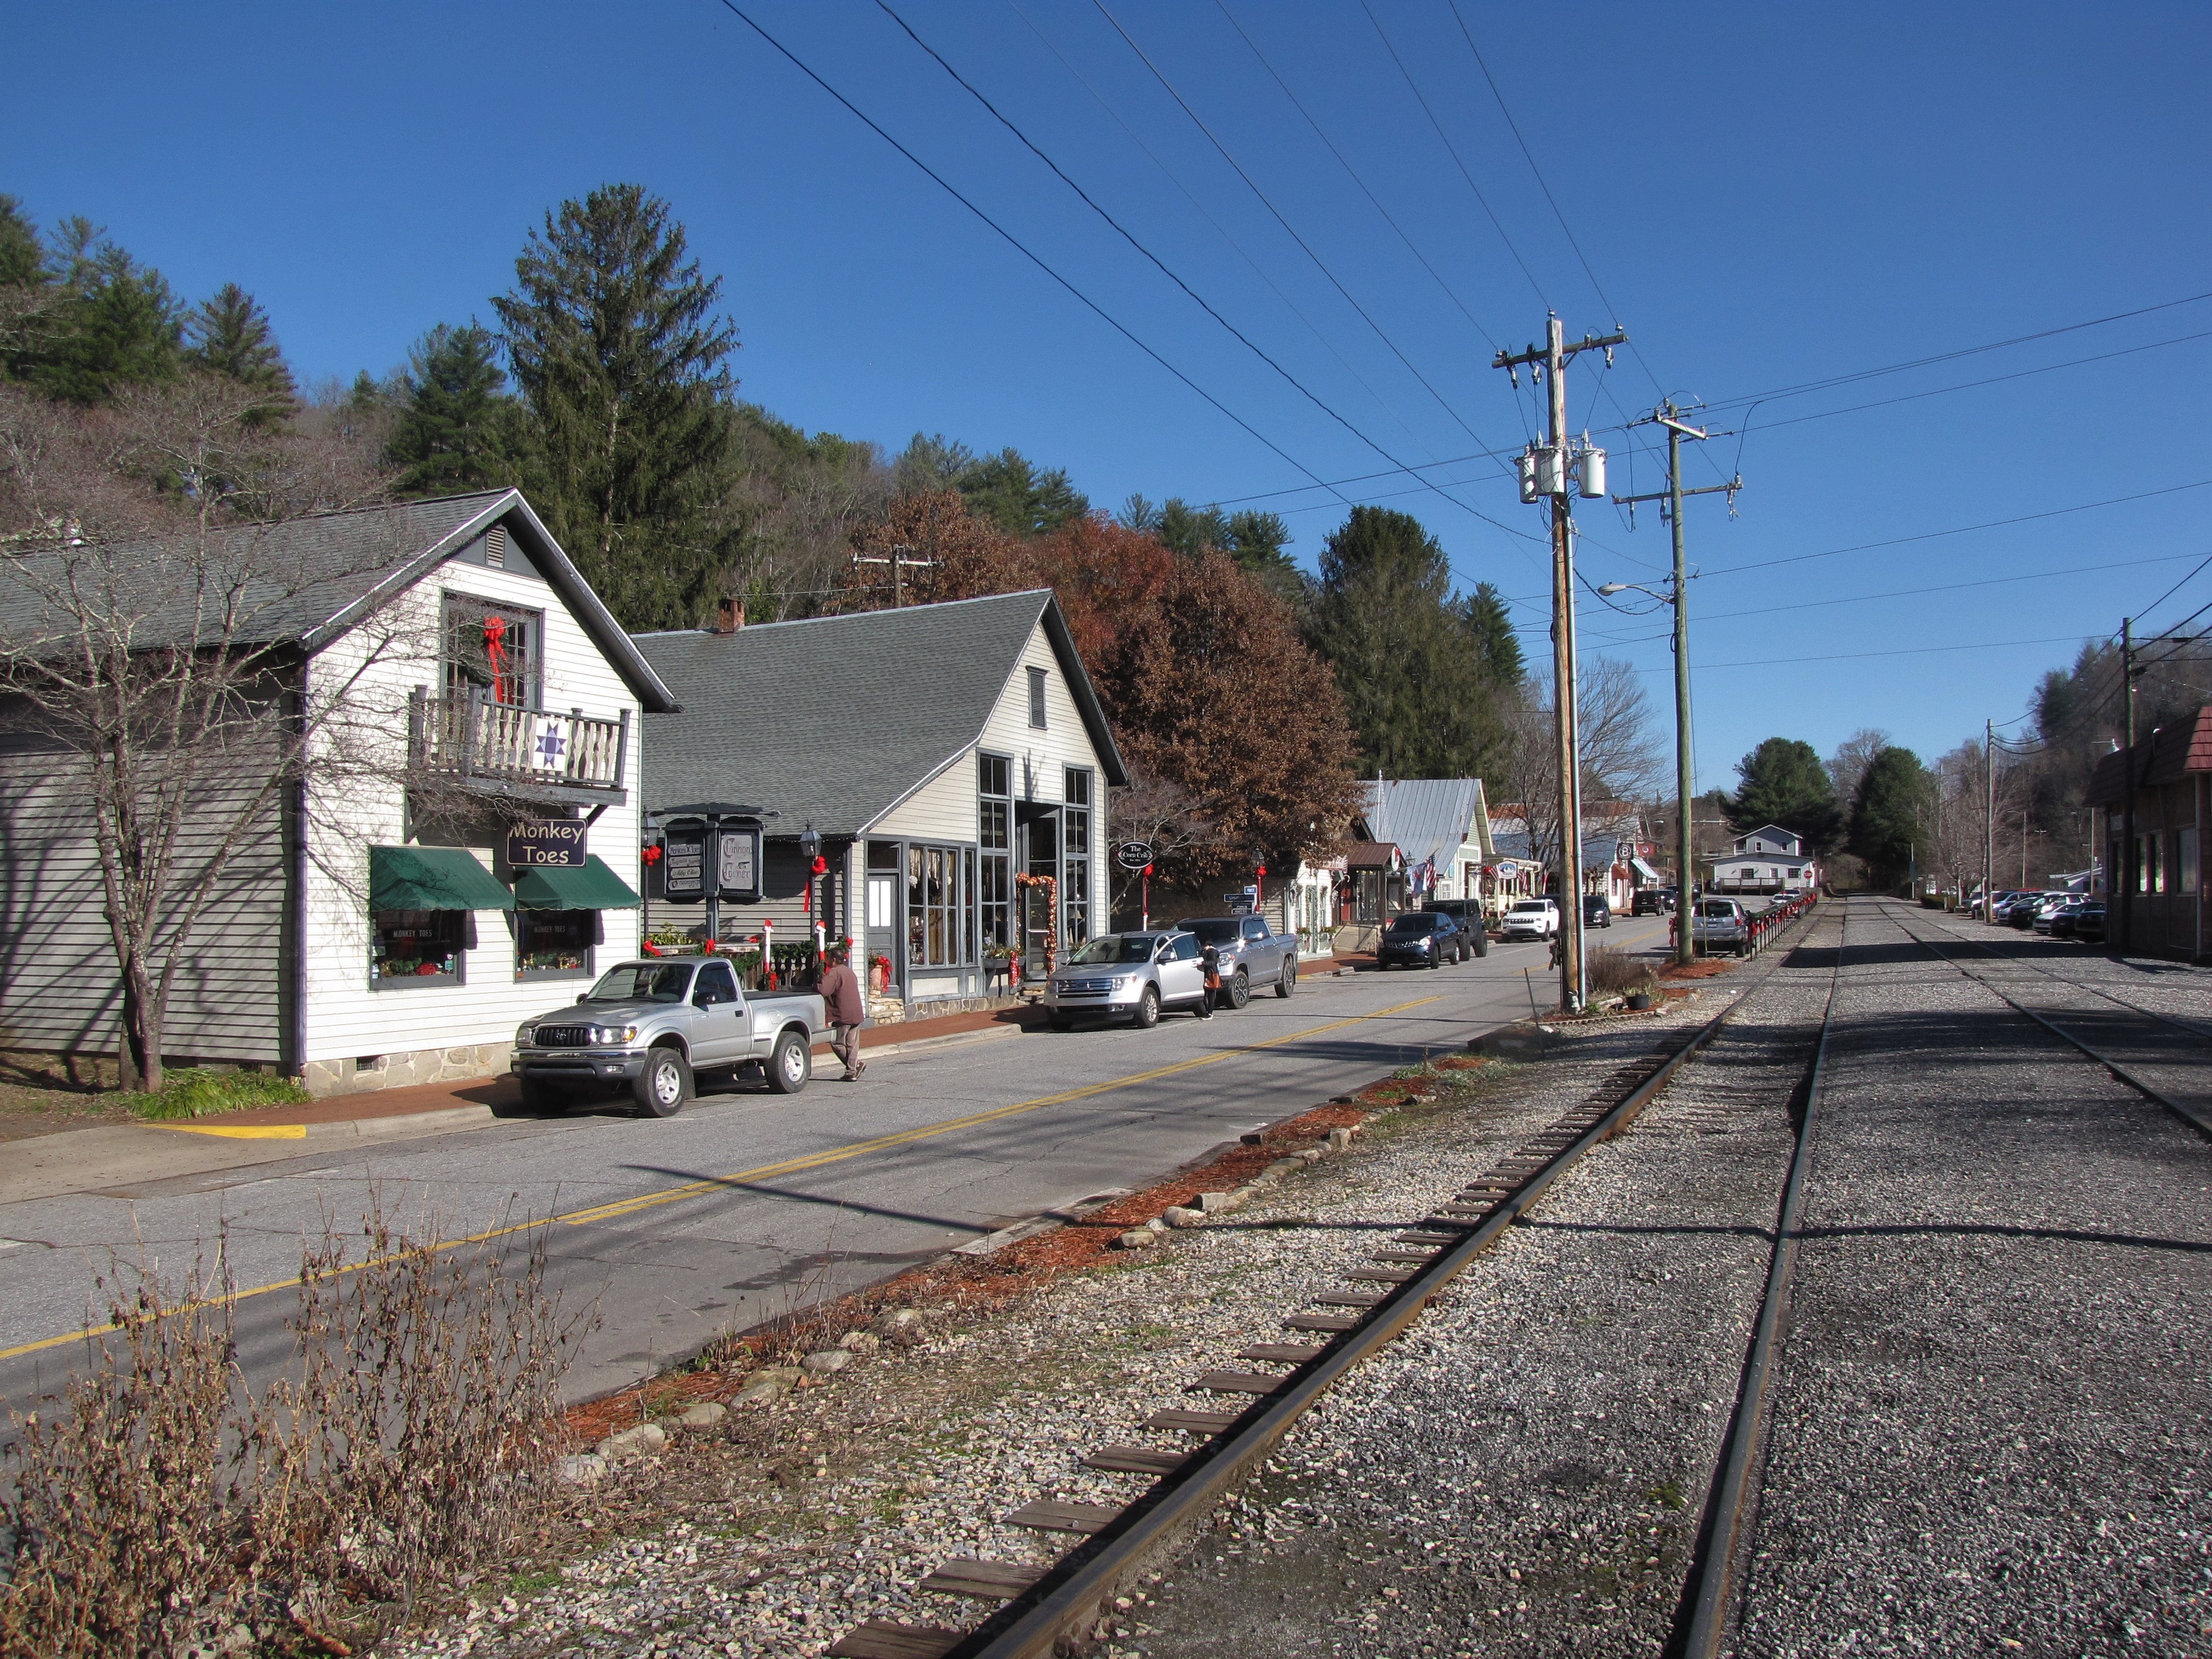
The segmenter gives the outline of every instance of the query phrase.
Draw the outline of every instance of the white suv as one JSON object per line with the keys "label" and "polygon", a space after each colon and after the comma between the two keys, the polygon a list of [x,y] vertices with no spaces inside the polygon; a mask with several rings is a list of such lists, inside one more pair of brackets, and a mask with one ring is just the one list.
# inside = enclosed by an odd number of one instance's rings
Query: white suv
{"label": "white suv", "polygon": [[1560,927],[1560,917],[1556,901],[1551,898],[1517,900],[1504,914],[1502,923],[1504,935],[1508,940],[1556,937]]}

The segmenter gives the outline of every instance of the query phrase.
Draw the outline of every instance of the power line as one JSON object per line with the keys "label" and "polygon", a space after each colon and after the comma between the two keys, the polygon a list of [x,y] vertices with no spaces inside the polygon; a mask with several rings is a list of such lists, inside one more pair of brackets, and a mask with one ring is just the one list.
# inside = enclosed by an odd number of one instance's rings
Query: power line
{"label": "power line", "polygon": [[1900,545],[2057,517],[2174,494],[2212,485],[2212,478],[2112,498],[1976,524],[1850,545],[1820,552],[1708,569],[1698,573],[1708,577],[1813,561],[1855,552]]}
{"label": "power line", "polygon": [[846,97],[732,0],[720,2],[786,59],[1083,305],[1214,409],[1320,487],[1333,489],[1318,475],[1251,425],[1112,315]]}
{"label": "power line", "polygon": [[[1782,611],[1963,590],[1982,586],[2039,580],[2077,574],[2100,573],[2113,569],[2174,562],[2191,556],[2185,554],[2118,562],[2106,562],[2095,564],[1968,581],[1751,608],[1734,611],[1705,613],[1700,620],[1707,622],[1772,614]],[[2199,569],[2212,562],[2210,556],[2196,568]]]}
{"label": "power line", "polygon": [[2212,563],[2212,556],[2204,560],[2178,580],[2149,605],[2139,609],[2132,614],[2138,617],[2148,616],[2197,574]]}
{"label": "power line", "polygon": [[[1808,662],[1820,662],[2004,648],[2033,645],[2072,643],[2079,638],[2078,635],[2037,639],[1991,641],[1856,653],[1725,662],[1699,662],[1694,665],[1698,673],[1711,669],[1790,665]],[[1644,673],[1673,672],[1671,667],[1636,670]]]}
{"label": "power line", "polygon": [[[1080,198],[1087,206],[1217,322],[1305,398],[1400,471],[1418,477],[1418,473],[1318,396],[1232,324],[1091,196],[1020,129],[911,28],[884,0],[876,3],[913,40]],[[1431,483],[1427,487],[1443,499],[1484,522],[1525,542],[1539,539],[1494,519]],[[722,0],[735,12],[734,0]],[[1301,467],[1318,483],[1317,476]]]}

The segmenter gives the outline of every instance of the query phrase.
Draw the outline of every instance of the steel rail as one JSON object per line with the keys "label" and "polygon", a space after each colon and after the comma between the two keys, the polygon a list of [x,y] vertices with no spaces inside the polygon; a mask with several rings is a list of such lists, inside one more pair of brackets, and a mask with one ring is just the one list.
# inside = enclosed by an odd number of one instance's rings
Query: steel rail
{"label": "steel rail", "polygon": [[2195,1022],[2150,1010],[2098,987],[2066,976],[2025,958],[2003,956],[1985,940],[1962,937],[1955,933],[1949,936],[1960,944],[1983,950],[1998,960],[2019,965],[2054,981],[2100,998],[2155,1022],[2170,1027],[2203,1041],[2212,1042],[2212,1030]]}
{"label": "steel rail", "polygon": [[[2002,988],[1951,957],[1925,937],[1899,921],[1894,924],[1911,939],[1942,962],[1975,982],[2100,1066],[2118,1080],[2159,1105],[2208,1139],[2212,1139],[2212,1115],[2172,1098],[2126,1069],[2120,1063],[2008,994]],[[2122,1006],[2157,1021],[2163,1018],[2112,998]]]}
{"label": "steel rail", "polygon": [[1772,970],[1744,989],[1599,1119],[1475,1225],[1373,1310],[1362,1325],[1336,1340],[1325,1352],[1290,1374],[1282,1388],[1256,1401],[1238,1420],[1125,1508],[1109,1525],[1060,1559],[1044,1577],[944,1652],[944,1659],[1049,1659],[1060,1651],[1088,1645],[1090,1628],[1103,1616],[1124,1582],[1140,1573],[1210,1513],[1335,1382],[1402,1333],[1435,1297],[1537,1203],[1547,1188],[1589,1151],[1626,1129],[1674,1077],[1771,977]]}
{"label": "steel rail", "polygon": [[1673,1653],[1681,1659],[1718,1659],[1736,1604],[1735,1566],[1751,1493],[1751,1480],[1764,1432],[1767,1395],[1785,1326],[1797,1256],[1798,1224],[1816,1121],[1823,1091],[1824,1071],[1848,929],[1848,908],[1843,910],[1829,994],[1805,1082],[1805,1102],[1779,1206],[1767,1279],[1729,1430],[1725,1454],[1707,1500],[1708,1523],[1701,1552],[1690,1570],[1696,1593],[1683,1595],[1689,1609],[1688,1628]]}

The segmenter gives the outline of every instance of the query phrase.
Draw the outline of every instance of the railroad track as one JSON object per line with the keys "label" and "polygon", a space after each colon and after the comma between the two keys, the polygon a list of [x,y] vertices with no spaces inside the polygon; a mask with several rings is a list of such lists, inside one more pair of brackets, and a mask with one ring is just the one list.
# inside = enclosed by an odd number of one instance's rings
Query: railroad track
{"label": "railroad track", "polygon": [[[2104,1068],[2115,1078],[2208,1137],[2212,1139],[2212,1113],[2163,1091],[2126,1065],[2059,1023],[2069,1011],[2058,1009],[2039,1010],[2019,1000],[1990,976],[1973,971],[1929,936],[1921,933],[1893,915],[1889,918],[1910,939]],[[2203,1045],[2212,1044],[2212,1030],[2149,1010],[2099,988],[2028,963],[2022,963],[2053,980],[2112,1003],[2130,1015]],[[1981,949],[2008,963],[2018,959],[2004,957],[1981,941],[1953,937],[1948,942]]]}
{"label": "railroad track", "polygon": [[[1235,1356],[1247,1364],[1288,1369],[1208,1370],[1188,1387],[1242,1407],[1163,1409],[1146,1420],[1147,1429],[1196,1443],[1102,1445],[1080,1459],[1088,1468],[1152,1477],[1152,1485],[1126,1506],[1039,1499],[1003,1517],[1013,1526],[1081,1540],[1049,1566],[967,1557],[942,1562],[918,1582],[918,1589],[998,1606],[969,1630],[871,1620],[845,1633],[827,1651],[836,1659],[1036,1659],[1087,1647],[1118,1597],[1240,1484],[1291,1427],[1339,1380],[1406,1329],[1438,1293],[1542,1200],[1545,1192],[1591,1149],[1625,1130],[1777,970],[1771,967],[1688,1037],[1622,1069],[1596,1095],[1528,1139],[1370,1255],[1370,1265],[1354,1269],[1281,1322],[1292,1340],[1254,1342]],[[1728,1607],[1741,1511],[1794,1258],[1793,1222],[1813,1115],[1806,1111],[1784,1193],[1779,1248],[1728,1441],[1722,1480],[1734,1480],[1735,1498],[1710,1500],[1703,1534],[1711,1544],[1694,1567],[1686,1608]],[[1808,1102],[1817,1097],[1817,1068],[1826,1044],[1826,1016],[1814,1054]],[[1810,925],[1814,909],[1776,933],[1777,944]]]}

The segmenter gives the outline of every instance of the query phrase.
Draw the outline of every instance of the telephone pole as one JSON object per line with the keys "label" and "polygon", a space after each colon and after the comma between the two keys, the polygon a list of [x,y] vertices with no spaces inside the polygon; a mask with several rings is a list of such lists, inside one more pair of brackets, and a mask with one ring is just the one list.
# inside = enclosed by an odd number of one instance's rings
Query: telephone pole
{"label": "telephone pole", "polygon": [[1623,331],[1567,344],[1560,319],[1548,316],[1547,344],[1516,353],[1498,352],[1492,367],[1506,370],[1517,387],[1517,368],[1526,365],[1546,380],[1549,406],[1548,441],[1530,446],[1520,459],[1521,499],[1528,505],[1549,498],[1551,524],[1555,726],[1560,823],[1559,930],[1560,1006],[1564,1012],[1579,1012],[1584,1005],[1586,989],[1583,945],[1582,878],[1572,524],[1569,493],[1577,489],[1585,498],[1604,497],[1604,452],[1585,445],[1575,449],[1568,435],[1565,370],[1571,359],[1586,350],[1602,349],[1609,365],[1613,348],[1627,341]]}
{"label": "telephone pole", "polygon": [[1983,887],[1983,919],[1988,922],[1994,922],[1995,817],[1994,724],[1993,720],[1985,721],[1985,854]]}
{"label": "telephone pole", "polygon": [[2132,898],[2138,881],[2135,811],[2135,782],[2136,765],[2133,751],[2136,738],[2136,695],[2131,618],[2123,618],[2123,663],[2125,744],[2123,816],[2124,848],[2120,870],[2118,948],[2124,957],[2132,950]]}
{"label": "telephone pole", "polygon": [[[1743,486],[1740,475],[1727,483],[1684,489],[1680,476],[1681,443],[1684,437],[1703,441],[1709,434],[1681,422],[1682,411],[1669,398],[1638,424],[1657,423],[1668,429],[1668,484],[1666,491],[1613,498],[1617,504],[1630,504],[1655,500],[1662,501],[1672,528],[1673,572],[1668,599],[1674,609],[1674,647],[1676,708],[1677,783],[1679,803],[1676,962],[1686,964],[1693,959],[1692,893],[1694,886],[1694,852],[1691,813],[1694,789],[1686,599],[1686,574],[1682,503],[1686,496],[1726,491],[1732,508],[1735,493]],[[1610,594],[1632,584],[1607,584],[1599,592]]]}

